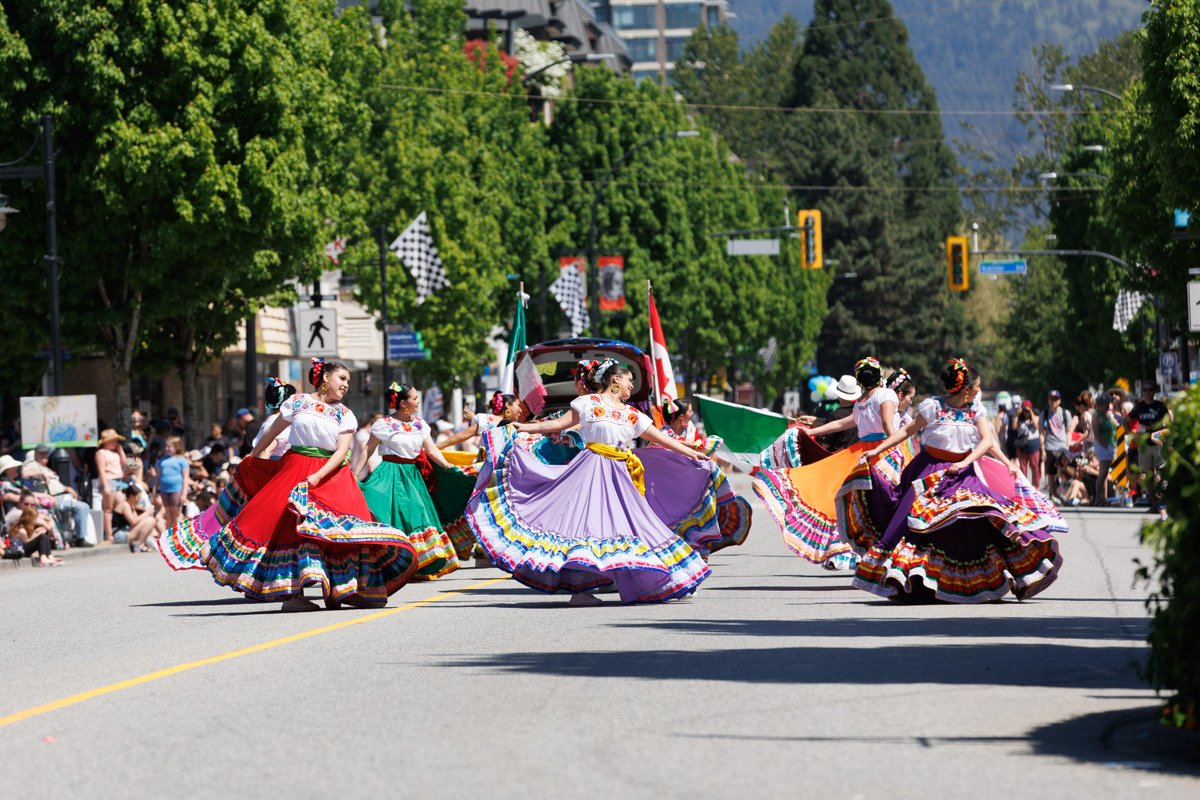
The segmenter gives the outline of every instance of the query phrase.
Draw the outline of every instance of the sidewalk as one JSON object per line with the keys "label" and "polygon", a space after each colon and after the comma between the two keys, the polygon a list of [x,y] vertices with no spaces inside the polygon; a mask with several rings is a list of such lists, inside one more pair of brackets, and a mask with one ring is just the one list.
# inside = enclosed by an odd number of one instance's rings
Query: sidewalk
{"label": "sidewalk", "polygon": [[30,559],[0,561],[0,577],[15,574],[26,569],[64,569],[84,559],[117,555],[161,558],[156,551],[149,553],[130,553],[127,544],[100,544],[90,548],[74,547],[64,550],[55,550],[53,554],[65,560],[63,566],[55,568],[41,568],[33,567]]}

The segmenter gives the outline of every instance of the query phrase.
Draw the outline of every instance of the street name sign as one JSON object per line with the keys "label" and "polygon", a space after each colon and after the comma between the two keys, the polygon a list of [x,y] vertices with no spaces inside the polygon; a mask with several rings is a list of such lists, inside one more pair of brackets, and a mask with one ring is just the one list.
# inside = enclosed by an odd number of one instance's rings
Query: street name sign
{"label": "street name sign", "polygon": [[1189,323],[1189,330],[1193,332],[1200,332],[1200,281],[1189,281],[1187,288],[1188,315]]}
{"label": "street name sign", "polygon": [[430,353],[424,348],[422,334],[418,331],[394,329],[392,325],[387,328],[387,355],[389,360],[423,360],[428,359]]}
{"label": "street name sign", "polygon": [[733,239],[727,240],[727,255],[732,256],[778,256],[780,251],[780,239]]}
{"label": "street name sign", "polygon": [[1027,274],[1027,262],[1023,259],[1017,259],[1005,261],[980,261],[979,272],[983,275],[994,275]]}
{"label": "street name sign", "polygon": [[297,354],[300,358],[323,357],[321,358],[338,356],[337,311],[332,308],[317,307],[319,308],[296,309],[296,322]]}

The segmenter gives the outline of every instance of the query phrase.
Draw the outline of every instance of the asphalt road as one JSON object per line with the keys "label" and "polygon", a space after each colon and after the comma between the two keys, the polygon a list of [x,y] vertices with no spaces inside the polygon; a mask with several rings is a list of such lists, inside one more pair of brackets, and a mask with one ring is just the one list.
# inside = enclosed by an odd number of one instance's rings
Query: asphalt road
{"label": "asphalt road", "polygon": [[1183,758],[1196,739],[1152,724],[1156,696],[1136,677],[1147,627],[1143,587],[1133,587],[1139,514],[1073,513],[1063,545],[1065,566],[1058,584],[1034,600],[974,606],[897,606],[850,588],[847,575],[825,572],[791,555],[755,498],[756,523],[747,546],[713,556],[714,574],[690,600],[655,606],[568,608],[564,598],[529,591],[492,569],[463,569],[441,580],[403,588],[384,612],[354,610],[287,615],[218,587],[203,573],[173,574],[156,555],[120,552],[41,570],[0,563],[0,756],[3,797],[546,797],[979,797],[1195,798],[1200,796],[1200,768]]}

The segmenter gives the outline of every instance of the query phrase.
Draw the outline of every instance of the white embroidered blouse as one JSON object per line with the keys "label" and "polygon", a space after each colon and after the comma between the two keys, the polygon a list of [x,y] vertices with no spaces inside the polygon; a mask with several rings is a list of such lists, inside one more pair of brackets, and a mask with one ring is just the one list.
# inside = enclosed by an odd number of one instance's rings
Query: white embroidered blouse
{"label": "white embroidered blouse", "polygon": [[424,420],[415,417],[407,421],[402,421],[394,417],[383,417],[371,425],[370,432],[380,441],[379,454],[390,455],[408,459],[415,458],[422,452],[425,440],[431,440],[431,428]]}
{"label": "white embroidered blouse", "polygon": [[357,428],[357,422],[352,410],[339,403],[325,403],[312,394],[298,394],[287,400],[280,407],[280,415],[290,422],[289,444],[294,447],[299,446],[317,447],[326,450],[333,451],[337,449],[337,441],[339,434],[347,432],[353,433]]}
{"label": "white embroidered blouse", "polygon": [[924,419],[926,424],[922,431],[922,441],[925,446],[956,453],[968,453],[978,445],[980,440],[976,420],[981,418],[986,419],[986,411],[981,404],[973,403],[970,407],[956,408],[950,405],[941,397],[930,397],[921,402],[917,410],[918,415]]}
{"label": "white embroidered blouse", "polygon": [[632,448],[633,440],[653,425],[651,419],[633,407],[625,406],[613,408],[605,404],[600,395],[594,394],[579,397],[571,403],[571,407],[578,413],[580,420],[580,432],[586,442],[604,444],[628,450]]}

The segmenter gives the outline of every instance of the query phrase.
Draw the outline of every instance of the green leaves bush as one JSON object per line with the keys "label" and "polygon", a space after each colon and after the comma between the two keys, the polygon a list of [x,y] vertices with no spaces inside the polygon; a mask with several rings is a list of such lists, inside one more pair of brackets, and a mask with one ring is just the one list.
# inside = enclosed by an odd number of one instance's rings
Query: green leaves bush
{"label": "green leaves bush", "polygon": [[1161,473],[1165,483],[1164,496],[1169,519],[1144,526],[1141,536],[1143,542],[1154,548],[1155,564],[1141,567],[1138,574],[1141,579],[1156,585],[1146,603],[1153,615],[1149,639],[1151,655],[1143,673],[1157,691],[1173,693],[1173,705],[1180,707],[1200,701],[1200,592],[1200,428],[1200,387],[1193,386],[1183,400],[1173,406],[1174,422],[1164,440],[1165,463]]}

